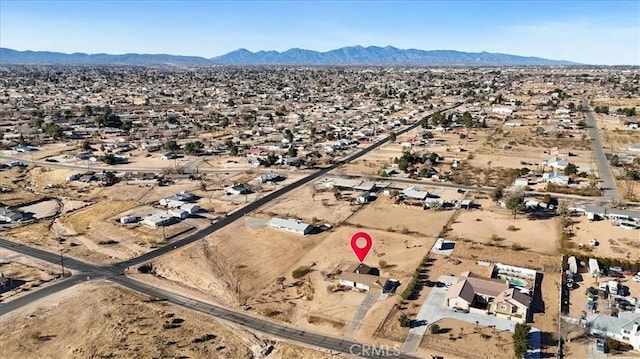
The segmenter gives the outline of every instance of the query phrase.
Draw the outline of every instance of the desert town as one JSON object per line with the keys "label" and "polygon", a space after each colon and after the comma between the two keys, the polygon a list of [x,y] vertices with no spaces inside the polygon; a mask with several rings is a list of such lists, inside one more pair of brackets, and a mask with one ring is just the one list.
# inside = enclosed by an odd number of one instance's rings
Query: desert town
{"label": "desert town", "polygon": [[[384,349],[388,357],[425,358],[603,358],[612,354],[635,355],[640,351],[640,110],[640,71],[636,68],[560,67],[413,68],[355,67],[239,67],[1,66],[0,71],[0,352],[8,357],[100,357],[283,358],[380,357],[364,353],[364,348]],[[353,255],[351,237],[362,231],[371,236],[372,246],[363,261]]]}

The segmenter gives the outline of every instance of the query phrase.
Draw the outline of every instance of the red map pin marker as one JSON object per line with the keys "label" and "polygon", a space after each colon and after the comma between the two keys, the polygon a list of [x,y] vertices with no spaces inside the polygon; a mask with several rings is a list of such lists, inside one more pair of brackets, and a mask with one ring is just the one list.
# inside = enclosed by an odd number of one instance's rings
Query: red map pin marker
{"label": "red map pin marker", "polygon": [[[372,238],[368,233],[364,232],[357,232],[352,236],[351,241],[351,247],[355,254],[361,262],[363,262],[372,246]],[[357,240],[363,238],[366,242],[364,247],[358,247]]]}

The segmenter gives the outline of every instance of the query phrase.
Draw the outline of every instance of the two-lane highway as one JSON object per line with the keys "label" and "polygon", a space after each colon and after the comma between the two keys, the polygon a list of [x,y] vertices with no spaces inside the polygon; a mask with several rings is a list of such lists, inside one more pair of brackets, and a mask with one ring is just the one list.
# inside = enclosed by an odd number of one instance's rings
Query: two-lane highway
{"label": "two-lane highway", "polygon": [[583,98],[583,111],[585,115],[595,160],[599,176],[602,181],[603,196],[611,199],[612,200],[618,200],[621,198],[613,175],[603,147],[596,121],[589,107],[588,100]]}

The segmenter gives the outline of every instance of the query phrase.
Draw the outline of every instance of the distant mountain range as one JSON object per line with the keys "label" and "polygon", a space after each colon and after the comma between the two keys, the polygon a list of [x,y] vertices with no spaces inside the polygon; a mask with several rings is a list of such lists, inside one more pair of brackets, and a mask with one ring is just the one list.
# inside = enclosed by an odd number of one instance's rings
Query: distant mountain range
{"label": "distant mountain range", "polygon": [[68,65],[230,65],[403,65],[412,66],[449,65],[471,66],[486,65],[577,65],[574,62],[487,52],[473,53],[448,50],[437,50],[429,51],[413,49],[399,49],[391,46],[383,47],[372,46],[368,47],[354,46],[323,52],[294,48],[283,52],[273,51],[264,51],[252,52],[245,49],[236,50],[223,55],[208,59],[203,57],[160,54],[124,54],[120,55],[75,53],[70,54],[42,51],[18,51],[6,48],[0,48],[0,64],[45,64]]}

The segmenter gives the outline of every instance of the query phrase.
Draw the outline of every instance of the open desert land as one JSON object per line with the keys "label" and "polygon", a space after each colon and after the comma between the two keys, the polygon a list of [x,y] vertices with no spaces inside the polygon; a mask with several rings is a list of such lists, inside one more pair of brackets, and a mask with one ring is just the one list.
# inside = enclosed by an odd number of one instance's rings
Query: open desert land
{"label": "open desert land", "polygon": [[[592,253],[594,256],[604,258],[623,258],[633,261],[640,259],[640,235],[638,230],[625,229],[619,226],[613,224],[608,221],[589,221],[586,216],[571,217],[574,222],[573,227],[574,236],[570,238],[570,245],[572,250],[580,251],[579,244],[583,245],[582,251],[585,253]],[[589,246],[589,242],[595,238],[599,243],[597,247]]]}
{"label": "open desert land", "polygon": [[[147,297],[106,283],[94,282],[80,285],[56,294],[45,301],[40,301],[4,316],[0,328],[0,346],[3,357],[37,358],[138,357],[241,358],[261,357],[260,350],[262,345],[268,344],[270,339],[258,337],[234,325],[225,323],[199,313],[172,306],[166,303],[154,301]],[[322,352],[281,342],[273,342],[275,348],[270,356],[278,359],[293,358],[325,359],[330,356]]]}
{"label": "open desert land", "polygon": [[45,262],[2,248],[0,251],[0,277],[5,278],[10,281],[8,287],[4,288],[0,292],[0,301],[5,301],[15,297],[15,296],[46,284],[59,276],[61,272],[61,267]]}
{"label": "open desert land", "polygon": [[[304,237],[279,231],[265,226],[267,220],[253,217],[246,217],[211,236],[203,243],[198,243],[154,261],[152,265],[155,275],[183,286],[191,286],[228,305],[247,305],[260,314],[295,324],[302,327],[320,329],[336,334],[342,333],[346,324],[365,297],[364,293],[335,291],[337,280],[324,276],[356,261],[349,244],[351,234],[363,230],[359,227],[340,226],[331,231]],[[365,263],[377,267],[382,259],[387,265],[381,272],[382,276],[398,279],[402,284],[409,278],[433,241],[433,236],[427,239],[414,236],[377,230],[368,230],[374,239],[374,247]],[[300,267],[308,267],[311,273],[299,279],[292,278],[292,271]],[[284,277],[283,284],[278,284],[278,277]],[[368,324],[373,329],[376,324]]]}
{"label": "open desert land", "polygon": [[515,220],[509,210],[497,207],[491,200],[483,200],[481,210],[460,210],[451,226],[450,236],[470,240],[490,246],[495,246],[499,248],[508,247],[537,252],[543,254],[553,255],[558,253],[558,241],[560,234],[560,219],[556,217],[545,219],[531,219],[523,214],[517,215]]}
{"label": "open desert land", "polygon": [[[426,245],[431,245],[437,235],[448,222],[454,213],[454,211],[444,211],[426,210],[404,205],[396,205],[391,197],[380,194],[376,200],[365,207],[348,220],[348,223],[357,227],[370,228],[391,233],[395,232],[414,235],[416,237],[424,237],[427,241]],[[430,249],[427,246],[424,255]]]}
{"label": "open desert land", "polygon": [[272,217],[290,218],[293,217],[300,219],[308,223],[328,223],[332,225],[336,225],[346,220],[359,210],[361,210],[362,206],[351,204],[346,200],[342,199],[338,199],[330,189],[319,186],[307,185],[290,192],[279,198],[272,204],[259,210],[257,214],[263,216],[268,220]]}
{"label": "open desert land", "polygon": [[420,347],[430,354],[432,350],[436,350],[447,353],[446,358],[450,358],[449,354],[454,354],[461,358],[470,359],[510,359],[514,357],[512,332],[507,331],[495,330],[482,326],[477,326],[473,323],[448,318],[442,319],[430,325],[437,324],[440,328],[440,332],[432,335],[428,328]]}

